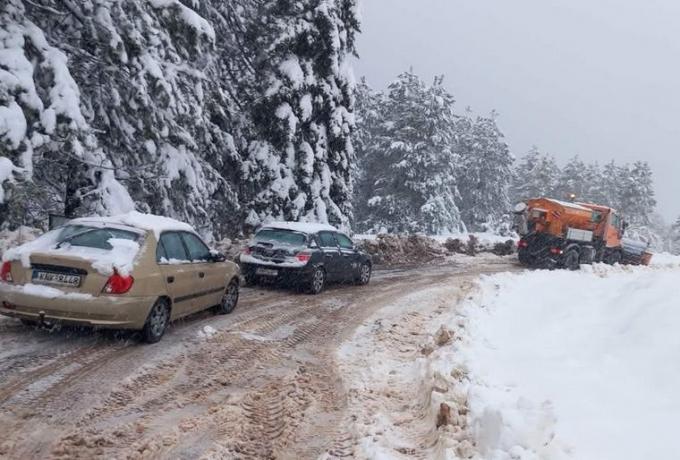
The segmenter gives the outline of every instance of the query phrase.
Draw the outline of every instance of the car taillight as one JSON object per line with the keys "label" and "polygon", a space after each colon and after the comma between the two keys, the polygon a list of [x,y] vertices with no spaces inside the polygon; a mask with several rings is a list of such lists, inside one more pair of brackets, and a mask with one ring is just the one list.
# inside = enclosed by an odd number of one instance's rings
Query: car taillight
{"label": "car taillight", "polygon": [[307,252],[300,252],[295,255],[297,260],[303,263],[307,263],[311,258],[311,253]]}
{"label": "car taillight", "polygon": [[550,251],[551,254],[556,255],[561,255],[563,252],[564,251],[560,248],[551,248]]}
{"label": "car taillight", "polygon": [[518,243],[518,247],[521,248],[527,248],[528,246],[528,242],[524,240],[520,240]]}
{"label": "car taillight", "polygon": [[120,274],[114,269],[114,274],[110,276],[104,288],[104,293],[109,294],[122,294],[126,293],[130,290],[133,285],[134,281],[133,277],[128,275],[126,276]]}
{"label": "car taillight", "polygon": [[251,254],[251,250],[250,247],[247,246],[242,249],[242,254],[246,255],[250,255]]}
{"label": "car taillight", "polygon": [[2,266],[0,270],[0,280],[2,281],[9,282],[13,282],[13,280],[11,272],[11,262],[7,261],[6,261],[2,263]]}

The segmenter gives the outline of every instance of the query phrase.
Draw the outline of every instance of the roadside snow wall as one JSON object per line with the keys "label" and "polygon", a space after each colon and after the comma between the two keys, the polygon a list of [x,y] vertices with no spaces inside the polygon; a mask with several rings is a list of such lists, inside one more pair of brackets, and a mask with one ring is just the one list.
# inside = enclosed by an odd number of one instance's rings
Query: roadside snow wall
{"label": "roadside snow wall", "polygon": [[469,424],[481,457],[487,459],[612,459],[677,458],[677,422],[680,409],[680,369],[676,364],[680,359],[680,312],[677,293],[680,262],[663,260],[663,267],[612,267],[600,265],[584,268],[580,272],[540,271],[484,277],[481,282],[481,294],[461,311],[458,318],[467,318],[462,333],[463,340],[437,358],[441,374],[462,376],[458,386],[468,393]]}

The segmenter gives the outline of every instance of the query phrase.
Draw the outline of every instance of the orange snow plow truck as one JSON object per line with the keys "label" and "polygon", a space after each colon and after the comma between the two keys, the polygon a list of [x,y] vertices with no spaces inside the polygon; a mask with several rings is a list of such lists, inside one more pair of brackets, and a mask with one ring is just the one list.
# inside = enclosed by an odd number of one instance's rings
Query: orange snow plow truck
{"label": "orange snow plow truck", "polygon": [[519,261],[524,265],[548,268],[565,268],[573,270],[578,269],[581,264],[591,264],[595,262],[648,264],[651,257],[645,244],[632,241],[626,241],[623,237],[627,224],[613,208],[592,204],[567,202],[546,198],[537,198],[518,204],[515,209],[516,219],[516,228],[521,237],[518,246]]}

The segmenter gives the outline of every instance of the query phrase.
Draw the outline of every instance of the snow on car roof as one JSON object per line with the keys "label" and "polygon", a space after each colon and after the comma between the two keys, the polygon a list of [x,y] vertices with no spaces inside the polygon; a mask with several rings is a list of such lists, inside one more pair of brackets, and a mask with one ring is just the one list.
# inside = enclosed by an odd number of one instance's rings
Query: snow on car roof
{"label": "snow on car roof", "polygon": [[109,217],[91,217],[79,218],[69,221],[69,224],[77,224],[96,223],[126,225],[132,227],[144,230],[153,231],[158,239],[163,231],[186,231],[196,233],[192,226],[174,219],[162,216],[141,213],[136,211]]}
{"label": "snow on car roof", "polygon": [[263,225],[262,228],[269,228],[289,230],[305,233],[316,233],[320,231],[338,231],[338,229],[328,224],[304,222],[272,222]]}

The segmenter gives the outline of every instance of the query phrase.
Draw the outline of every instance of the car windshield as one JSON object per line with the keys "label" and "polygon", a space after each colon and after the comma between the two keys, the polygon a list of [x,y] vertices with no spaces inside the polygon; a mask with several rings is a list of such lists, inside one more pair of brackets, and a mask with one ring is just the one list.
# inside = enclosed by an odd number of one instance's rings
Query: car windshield
{"label": "car windshield", "polygon": [[133,241],[137,241],[141,235],[134,232],[115,228],[105,227],[103,228],[84,225],[68,225],[63,227],[57,238],[57,247],[67,244],[74,246],[78,246],[95,248],[107,250],[112,250],[113,246],[109,242],[110,239],[123,239]]}
{"label": "car windshield", "polygon": [[307,239],[305,234],[288,230],[278,229],[263,229],[256,233],[254,240],[257,242],[263,242],[276,243],[294,246],[298,246],[305,245]]}

